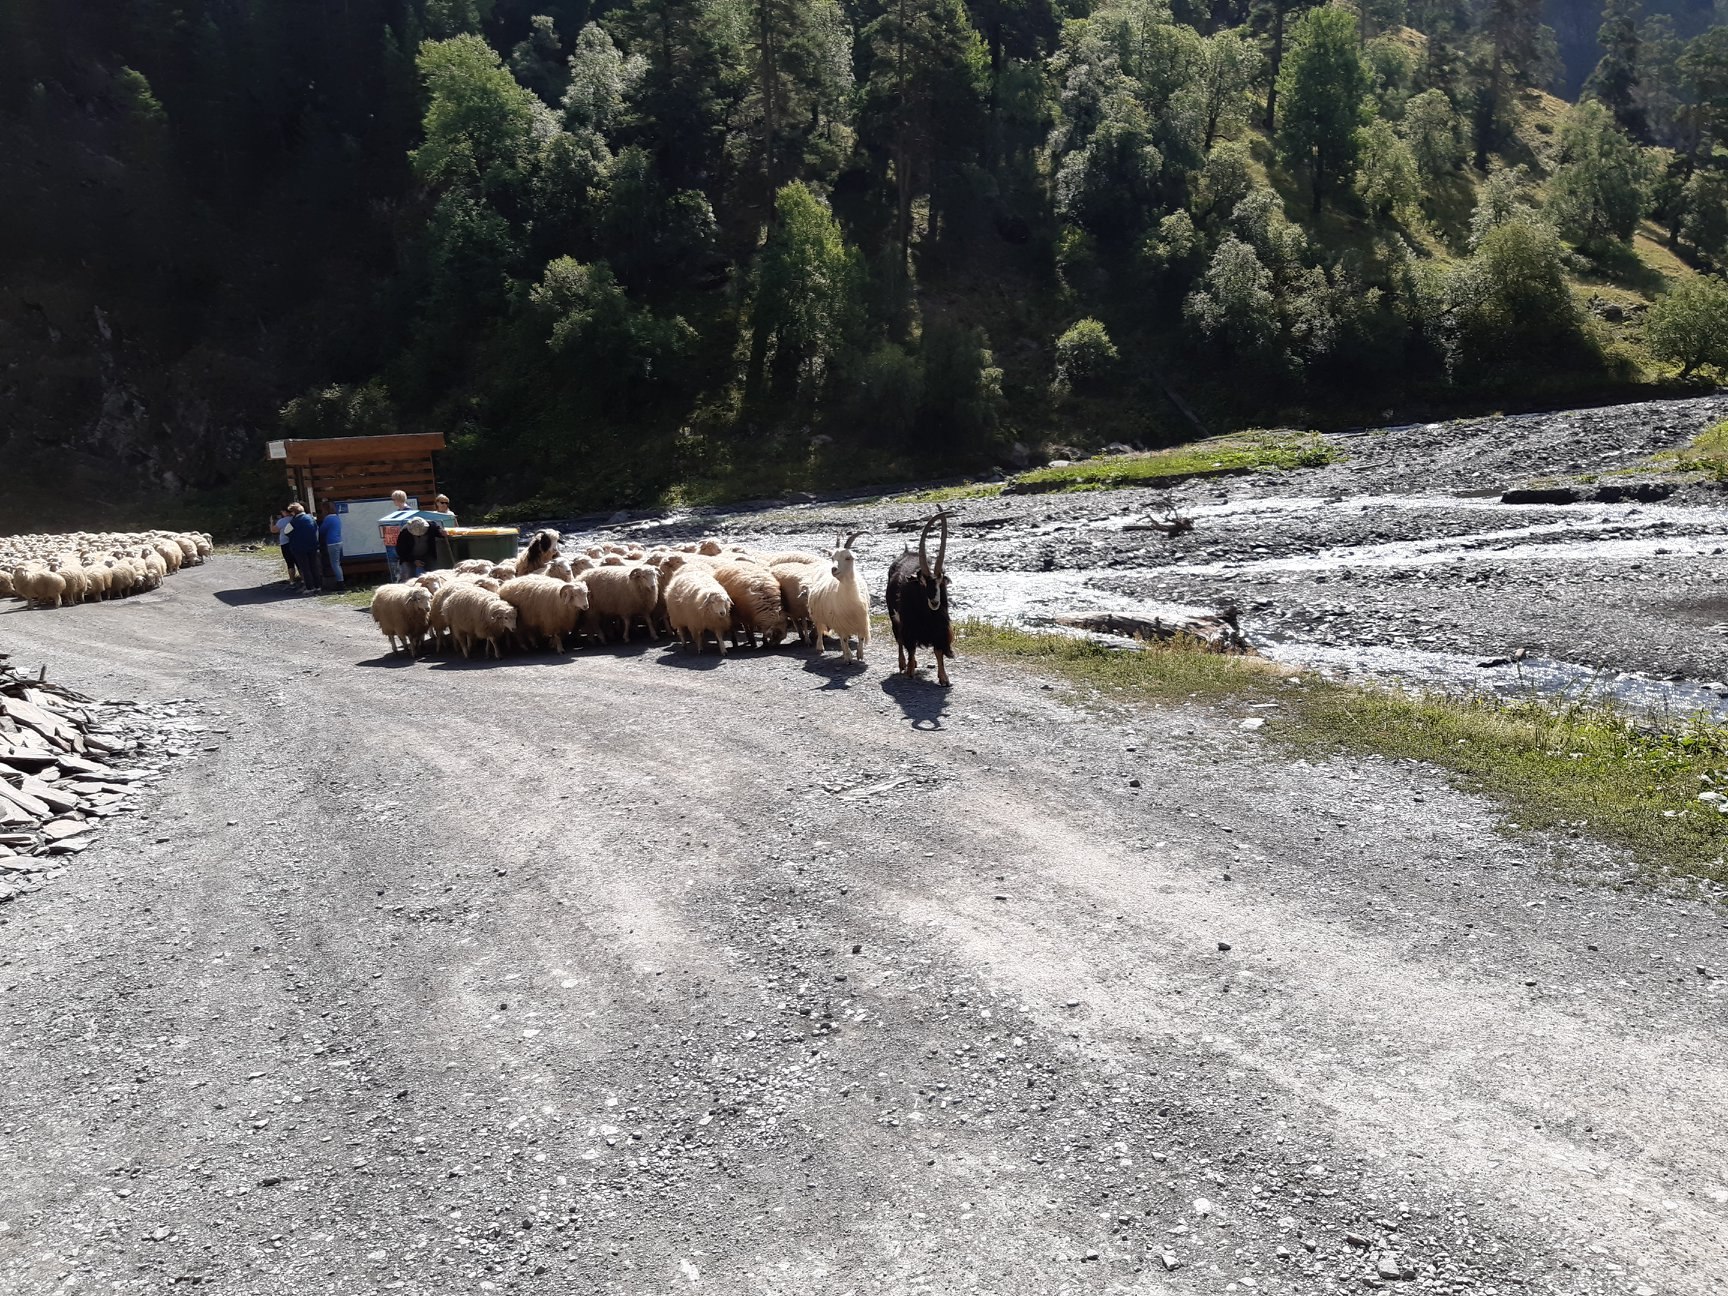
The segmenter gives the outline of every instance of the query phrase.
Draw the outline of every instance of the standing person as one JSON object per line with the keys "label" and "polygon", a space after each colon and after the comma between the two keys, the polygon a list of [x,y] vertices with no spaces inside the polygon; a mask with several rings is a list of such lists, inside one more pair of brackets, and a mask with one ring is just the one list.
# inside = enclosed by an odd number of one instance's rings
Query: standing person
{"label": "standing person", "polygon": [[[398,582],[402,576],[398,548],[394,544],[386,548],[386,557],[391,582]],[[408,508],[407,494],[401,490],[395,490],[390,496],[394,511],[400,512]]]}
{"label": "standing person", "polygon": [[301,573],[303,589],[309,592],[319,592],[322,586],[318,562],[318,525],[299,502],[289,505],[290,525],[288,544],[293,558]]}
{"label": "standing person", "polygon": [[445,539],[443,526],[421,516],[409,520],[399,533],[396,545],[402,580],[426,573],[429,567],[437,567],[439,557],[439,542]]}
{"label": "standing person", "polygon": [[435,497],[435,511],[447,515],[447,520],[442,524],[447,527],[452,527],[458,525],[457,519],[450,509],[450,502],[448,496],[441,494]]}
{"label": "standing person", "polygon": [[272,531],[275,537],[288,573],[288,582],[292,588],[299,586],[299,575],[289,543],[289,536],[292,525],[291,516],[286,509],[277,514],[272,524]]}
{"label": "standing person", "polygon": [[333,506],[326,505],[323,518],[319,521],[319,550],[324,572],[338,588],[345,584],[341,565],[342,549],[342,519]]}

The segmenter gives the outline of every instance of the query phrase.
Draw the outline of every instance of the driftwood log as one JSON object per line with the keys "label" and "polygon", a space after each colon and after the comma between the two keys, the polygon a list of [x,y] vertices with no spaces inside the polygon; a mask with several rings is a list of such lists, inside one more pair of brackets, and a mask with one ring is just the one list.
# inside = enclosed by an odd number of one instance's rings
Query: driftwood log
{"label": "driftwood log", "polygon": [[1187,642],[1206,651],[1234,655],[1258,655],[1238,624],[1239,614],[1236,608],[1228,607],[1212,613],[1171,609],[1171,614],[1147,618],[1113,613],[1066,615],[1052,618],[1053,623],[1066,627],[1153,643]]}

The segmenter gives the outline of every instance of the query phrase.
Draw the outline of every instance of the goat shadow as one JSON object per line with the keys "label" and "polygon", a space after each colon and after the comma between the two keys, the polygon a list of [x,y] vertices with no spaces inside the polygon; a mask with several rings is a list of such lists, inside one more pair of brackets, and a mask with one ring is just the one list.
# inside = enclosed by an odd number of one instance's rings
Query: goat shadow
{"label": "goat shadow", "polygon": [[812,654],[803,662],[802,671],[827,678],[817,691],[843,691],[850,687],[852,680],[863,674],[867,669],[866,663],[858,660],[847,662],[837,656],[819,655]]}
{"label": "goat shadow", "polygon": [[931,671],[932,678],[926,678],[921,675],[909,677],[897,671],[885,676],[881,683],[881,689],[900,709],[913,728],[919,730],[936,731],[944,728],[942,722],[952,691],[934,682],[932,666]]}

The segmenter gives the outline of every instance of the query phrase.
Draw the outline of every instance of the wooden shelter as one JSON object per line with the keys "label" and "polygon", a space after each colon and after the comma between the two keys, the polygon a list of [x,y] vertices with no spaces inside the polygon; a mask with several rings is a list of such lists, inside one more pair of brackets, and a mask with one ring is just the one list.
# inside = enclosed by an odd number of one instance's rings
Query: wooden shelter
{"label": "wooden shelter", "polygon": [[270,459],[283,461],[294,496],[314,514],[322,504],[348,500],[387,497],[397,488],[428,503],[437,493],[433,454],[446,446],[443,433],[406,433],[389,435],[272,441],[268,445]]}

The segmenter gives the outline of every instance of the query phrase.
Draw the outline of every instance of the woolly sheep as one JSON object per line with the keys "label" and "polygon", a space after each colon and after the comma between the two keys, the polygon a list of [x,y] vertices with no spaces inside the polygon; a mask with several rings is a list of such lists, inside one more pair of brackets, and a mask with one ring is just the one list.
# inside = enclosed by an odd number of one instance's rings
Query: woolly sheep
{"label": "woolly sheep", "polygon": [[750,562],[730,561],[717,564],[712,573],[732,600],[734,609],[734,647],[737,643],[736,635],[741,632],[752,649],[756,646],[756,635],[760,633],[768,646],[778,645],[784,638],[787,628],[787,616],[778,579],[769,569]]}
{"label": "woolly sheep", "polygon": [[621,622],[624,642],[629,642],[634,622],[639,619],[645,624],[651,639],[658,640],[659,636],[655,614],[660,595],[659,575],[651,567],[644,565],[621,566],[603,565],[582,574],[581,583],[588,593],[588,612],[583,623],[602,643],[606,643],[606,622],[615,617]]}
{"label": "woolly sheep", "polygon": [[397,650],[399,641],[402,648],[417,657],[428,630],[433,591],[418,583],[383,584],[375,590],[370,607],[371,615],[381,631],[389,638],[392,652]]}
{"label": "woolly sheep", "polygon": [[498,597],[516,609],[518,637],[526,644],[536,638],[543,638],[552,652],[563,651],[565,636],[575,633],[579,619],[589,600],[586,586],[563,582],[544,575],[535,574],[515,578],[502,584],[497,593]]}
{"label": "woolly sheep", "polygon": [[457,563],[453,569],[456,575],[489,575],[494,565],[492,561],[484,559],[466,559]]}
{"label": "woolly sheep", "polygon": [[826,565],[821,559],[812,561],[792,560],[775,563],[769,567],[780,586],[787,619],[790,625],[796,629],[802,641],[809,642],[812,632],[809,609],[809,585],[814,578],[825,571]]}
{"label": "woolly sheep", "polygon": [[667,615],[673,632],[682,640],[687,638],[693,651],[701,652],[705,635],[713,633],[722,658],[727,652],[725,637],[732,627],[733,609],[730,597],[708,569],[695,563],[678,567],[667,584],[666,594]]}
{"label": "woolly sheep", "polygon": [[495,593],[501,588],[501,582],[488,576],[463,574],[438,589],[433,595],[428,621],[429,634],[440,648],[451,646],[453,642],[448,621],[444,614],[444,607],[451,592],[461,587],[476,587]]}
{"label": "woolly sheep", "polygon": [[444,604],[444,615],[457,645],[466,659],[475,640],[484,640],[489,656],[502,657],[499,640],[514,634],[518,623],[517,609],[492,592],[471,585],[460,585],[449,593]]}
{"label": "woolly sheep", "polygon": [[64,579],[59,573],[48,570],[45,566],[29,564],[14,572],[14,582],[17,593],[23,598],[28,606],[56,608],[61,607],[66,588]]}

